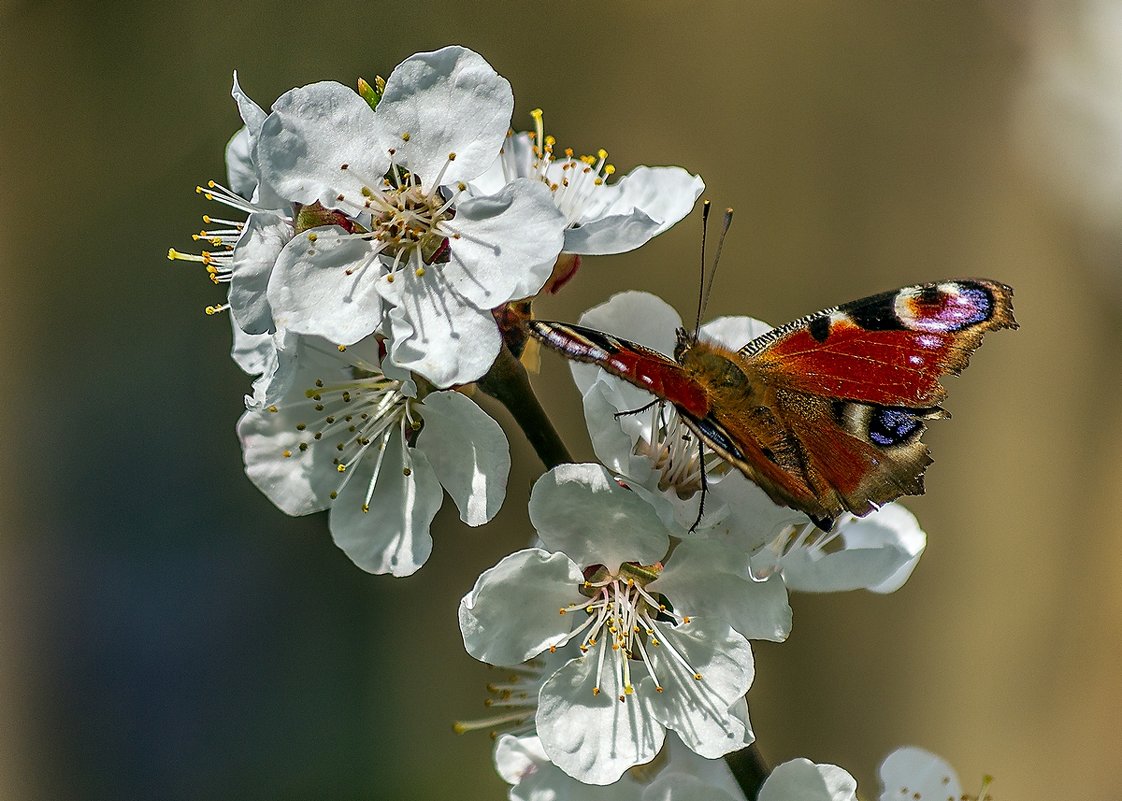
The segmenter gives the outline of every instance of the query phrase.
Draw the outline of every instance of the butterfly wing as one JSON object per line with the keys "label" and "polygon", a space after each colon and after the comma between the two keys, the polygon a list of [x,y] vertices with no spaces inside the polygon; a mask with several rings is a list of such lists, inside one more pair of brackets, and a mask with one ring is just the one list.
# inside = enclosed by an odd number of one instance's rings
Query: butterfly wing
{"label": "butterfly wing", "polygon": [[702,383],[685,371],[682,366],[667,356],[642,345],[593,329],[571,324],[528,319],[526,326],[530,333],[546,345],[560,351],[574,361],[596,364],[606,371],[671,403],[695,417],[705,417],[709,412],[708,396]]}
{"label": "butterfly wing", "polygon": [[[932,460],[920,439],[927,420],[948,416],[937,404],[946,396],[939,378],[962,370],[988,330],[1017,327],[1012,312],[1012,289],[996,282],[976,279],[918,285],[888,292],[819,312],[769,332],[726,358],[744,377],[744,382],[723,382],[712,399],[708,415],[688,421],[707,443],[763,487],[774,500],[807,512],[824,529],[844,510],[861,516],[904,494],[923,492],[923,471]],[[684,360],[687,368],[700,357],[687,354]]]}

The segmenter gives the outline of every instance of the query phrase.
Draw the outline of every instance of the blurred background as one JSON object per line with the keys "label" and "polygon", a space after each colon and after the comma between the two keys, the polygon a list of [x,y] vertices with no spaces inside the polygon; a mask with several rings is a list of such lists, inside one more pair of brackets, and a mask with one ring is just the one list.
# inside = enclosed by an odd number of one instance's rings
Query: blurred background
{"label": "blurred background", "polygon": [[[228,321],[202,314],[219,296],[201,272],[165,259],[168,246],[186,249],[206,207],[192,187],[224,176],[223,145],[241,123],[228,93],[233,68],[262,107],[293,85],[384,74],[409,53],[458,42],[482,52],[515,87],[517,128],[538,105],[561,146],[608,149],[621,174],[637,164],[679,164],[704,175],[714,205],[738,210],[708,314],[751,314],[776,324],[822,307],[921,280],[984,274],[1015,286],[1020,331],[992,335],[965,376],[949,381],[953,422],[934,425],[927,496],[908,501],[929,534],[929,548],[911,581],[895,595],[794,596],[795,624],[789,643],[760,646],[751,712],[762,751],[773,764],[799,755],[846,766],[875,797],[875,765],[896,745],[917,744],[947,756],[970,789],[991,772],[995,799],[1122,798],[1117,734],[1122,716],[1122,398],[1122,5],[1104,0],[1064,3],[743,2],[566,4],[430,2],[315,5],[19,2],[0,0],[0,220],[0,373],[6,380],[0,420],[0,797],[18,799],[493,799],[505,797],[485,735],[454,736],[450,721],[479,714],[489,672],[462,652],[454,608],[480,571],[527,540],[525,496],[541,467],[515,429],[509,499],[495,526],[467,530],[448,502],[434,525],[435,556],[417,576],[402,580],[364,575],[331,542],[324,517],[287,519],[245,480],[233,428],[248,384],[227,356]],[[697,217],[630,256],[591,258],[563,294],[540,303],[539,315],[567,320],[622,289],[649,289],[689,314],[697,298]],[[547,354],[536,385],[576,453],[591,457],[577,396],[561,361]]]}

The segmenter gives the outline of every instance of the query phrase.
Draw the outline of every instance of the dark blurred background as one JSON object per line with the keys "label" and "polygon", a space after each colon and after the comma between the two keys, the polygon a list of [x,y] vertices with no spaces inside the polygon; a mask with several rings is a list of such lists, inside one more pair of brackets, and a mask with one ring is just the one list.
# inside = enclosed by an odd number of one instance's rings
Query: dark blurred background
{"label": "dark blurred background", "polygon": [[[345,4],[0,2],[0,220],[0,371],[6,386],[0,411],[0,797],[18,799],[492,799],[504,797],[485,736],[454,736],[450,721],[479,713],[489,673],[461,651],[455,605],[480,572],[527,539],[526,493],[541,467],[515,430],[509,499],[495,526],[465,529],[448,502],[436,522],[433,560],[409,580],[364,575],[331,543],[324,518],[287,519],[245,480],[233,428],[248,383],[226,356],[229,323],[201,312],[219,297],[200,271],[164,259],[168,246],[186,249],[206,207],[192,187],[223,174],[223,145],[241,123],[228,93],[233,68],[262,107],[293,85],[384,74],[410,53],[459,42],[481,51],[515,87],[517,127],[540,105],[561,146],[608,149],[621,174],[637,164],[681,164],[704,175],[714,204],[738,209],[709,314],[751,314],[773,322],[914,281],[983,274],[1014,285],[1021,331],[992,335],[966,376],[950,381],[952,422],[934,426],[927,496],[909,501],[929,533],[929,549],[912,580],[896,595],[797,596],[790,642],[759,647],[752,713],[762,751],[774,763],[799,755],[847,767],[875,797],[875,766],[890,749],[909,742],[945,754],[971,788],[992,772],[995,799],[1117,799],[1122,647],[1122,402],[1118,399],[1122,324],[1122,10],[1117,3],[750,2],[565,4],[431,2]],[[540,303],[541,316],[566,319],[626,288],[653,290],[688,314],[696,299],[696,217],[631,256],[592,258],[563,295]],[[549,355],[536,382],[577,453],[591,455],[568,369]]]}

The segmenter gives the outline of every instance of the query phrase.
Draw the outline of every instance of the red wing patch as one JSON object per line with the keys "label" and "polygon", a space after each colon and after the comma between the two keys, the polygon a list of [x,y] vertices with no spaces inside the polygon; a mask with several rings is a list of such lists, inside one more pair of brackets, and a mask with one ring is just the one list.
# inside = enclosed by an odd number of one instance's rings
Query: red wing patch
{"label": "red wing patch", "polygon": [[705,389],[697,380],[686,373],[679,364],[668,357],[649,348],[590,328],[562,323],[528,319],[526,325],[531,334],[548,346],[560,351],[573,360],[595,364],[612,374],[671,403],[695,417],[705,417],[709,410],[709,402]]}
{"label": "red wing patch", "polygon": [[939,378],[943,375],[962,371],[987,330],[1017,327],[1012,314],[1012,290],[1003,284],[982,280],[962,280],[920,285],[884,293],[820,312],[764,335],[742,349],[741,354],[773,384],[813,394],[891,406],[928,407],[937,405],[946,395]]}

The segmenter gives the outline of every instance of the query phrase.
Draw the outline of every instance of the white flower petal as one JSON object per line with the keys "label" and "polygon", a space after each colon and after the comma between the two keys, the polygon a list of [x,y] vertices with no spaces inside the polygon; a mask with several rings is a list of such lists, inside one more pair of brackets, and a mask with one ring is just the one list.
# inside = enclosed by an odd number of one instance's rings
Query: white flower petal
{"label": "white flower petal", "polygon": [[298,445],[305,439],[296,428],[301,419],[302,411],[283,408],[279,412],[247,411],[239,421],[237,429],[242,445],[247,477],[282,511],[295,517],[326,509],[330,503],[330,493],[338,489],[340,478],[325,447],[301,452]]}
{"label": "white flower petal", "polygon": [[564,219],[553,203],[548,188],[539,182],[528,179],[520,179],[506,185],[496,195],[470,197],[457,204],[455,218],[442,226],[462,236],[450,240],[450,262],[429,269],[443,272],[451,290],[481,309],[492,309],[512,299],[530,296],[538,292],[550,276],[563,242]]}
{"label": "white flower petal", "polygon": [[299,333],[320,336],[337,343],[350,345],[372,333],[381,321],[381,298],[376,288],[380,265],[372,254],[370,243],[335,226],[325,226],[300,234],[285,246],[278,257],[268,284],[267,297],[276,327]]}
{"label": "white flower petal", "polygon": [[501,506],[505,496],[510,463],[509,446],[501,426],[461,392],[448,391],[431,393],[424,398],[422,409],[424,426],[417,440],[417,448],[426,454],[441,484],[455,502],[460,512],[461,520],[471,526],[478,526],[490,520]]}
{"label": "white flower petal", "polygon": [[[353,474],[332,505],[329,524],[333,539],[358,567],[375,574],[391,574],[398,577],[413,575],[425,562],[431,553],[432,539],[429,533],[430,525],[443,500],[443,493],[434,471],[423,453],[411,448],[409,476],[404,474],[405,465],[400,430],[396,430],[388,441],[376,483],[370,494],[376,460],[369,454],[352,467]],[[368,504],[369,511],[363,512],[363,504]]]}
{"label": "white flower petal", "polygon": [[669,545],[669,533],[652,508],[636,494],[621,487],[602,466],[591,464],[565,464],[552,469],[536,482],[532,491],[529,506],[530,519],[546,547],[566,554],[583,567],[599,563],[615,574],[623,561],[653,564],[664,556]]}
{"label": "white flower petal", "polygon": [[845,543],[842,549],[829,552],[811,548],[798,548],[778,559],[787,587],[793,590],[812,592],[838,592],[865,588],[878,592],[892,592],[904,583],[914,568],[925,546],[926,537],[912,514],[898,504],[890,504],[864,518],[852,518],[841,523],[837,534]]}
{"label": "white flower petal", "polygon": [[509,795],[510,801],[642,801],[644,785],[626,775],[618,782],[609,786],[603,786],[584,784],[569,776],[550,762],[537,736],[523,736],[501,735],[496,744],[494,758],[499,775],[512,785]]}
{"label": "white flower petal", "polygon": [[[701,756],[715,758],[741,748],[752,739],[744,720],[731,710],[748,690],[754,677],[754,661],[749,643],[726,623],[715,618],[694,618],[690,623],[676,626],[660,625],[657,630],[662,644],[646,648],[653,674],[642,679],[636,691],[647,700],[655,719],[676,731],[686,745]],[[663,692],[656,692],[656,685],[663,686]],[[686,667],[674,652],[685,660]],[[702,677],[696,680],[694,671]]]}
{"label": "white flower petal", "polygon": [[[477,53],[459,46],[449,46],[434,52],[415,54],[398,65],[387,79],[384,93],[377,109],[377,117],[387,137],[397,149],[395,160],[419,176],[425,189],[431,189],[440,171],[444,169],[441,186],[471,179],[482,173],[496,159],[509,127],[514,101],[510,85]],[[448,162],[449,153],[456,153],[455,161]]]}
{"label": "white flower petal", "polygon": [[949,763],[934,753],[915,747],[903,747],[890,754],[879,767],[878,774],[882,787],[879,801],[913,801],[918,798],[928,801],[943,801],[947,799],[959,799],[962,795],[962,788],[956,773]]}
{"label": "white flower petal", "polygon": [[466,649],[470,655],[489,664],[510,666],[519,664],[554,646],[567,641],[574,616],[560,613],[563,608],[585,600],[578,589],[584,578],[580,570],[565,554],[551,554],[539,549],[527,549],[508,556],[480,575],[472,591],[463,597],[459,606],[459,622]]}
{"label": "white flower petal", "polygon": [[650,466],[650,459],[633,454],[633,440],[623,428],[630,423],[637,422],[633,416],[614,417],[621,405],[627,404],[620,397],[619,389],[628,385],[617,381],[597,381],[584,393],[583,404],[587,426],[594,451],[599,461],[613,471],[627,476],[631,480],[645,485],[655,472]]}
{"label": "white flower petal", "polygon": [[857,801],[856,791],[857,783],[850,774],[836,766],[828,764],[816,764],[804,758],[798,758],[777,766],[765,781],[758,796],[758,801],[850,801]]}
{"label": "white flower petal", "polygon": [[[598,659],[591,654],[575,659],[557,671],[542,687],[536,719],[538,734],[545,750],[552,762],[574,778],[590,784],[605,785],[615,782],[632,766],[649,762],[661,749],[665,736],[664,728],[655,722],[641,696],[634,694],[621,701],[622,690],[609,660],[602,671],[598,671]],[[595,686],[601,691],[597,694],[592,693]]]}
{"label": "white flower petal", "polygon": [[378,283],[378,289],[394,306],[388,314],[393,338],[390,354],[395,363],[424,377],[439,388],[469,383],[479,378],[489,370],[499,352],[501,340],[497,325],[490,311],[482,311],[461,301],[453,295],[443,293],[429,281],[407,279],[388,284],[383,280]]}
{"label": "white flower petal", "polygon": [[748,316],[725,316],[710,320],[700,327],[701,338],[721,345],[731,350],[737,351],[753,340],[773,329],[771,325]]}
{"label": "white flower petal", "polygon": [[245,125],[251,139],[258,135],[267,116],[263,109],[244,92],[239,83],[236,69],[233,74],[231,93],[238,107],[240,115]]}
{"label": "white flower petal", "polygon": [[259,376],[266,372],[275,361],[275,348],[272,335],[266,334],[248,334],[240,328],[231,314],[230,317],[231,327],[233,336],[232,341],[231,356],[235,363],[247,374],[251,376]]}
{"label": "white flower petal", "polygon": [[264,334],[274,330],[272,312],[267,297],[267,289],[270,277],[281,252],[293,237],[293,228],[286,220],[277,215],[265,213],[254,213],[249,216],[232,254],[229,298],[231,315],[246,332],[252,334]]}
{"label": "white flower petal", "polygon": [[688,214],[704,189],[704,183],[699,176],[692,175],[679,167],[652,167],[640,166],[613,184],[604,186],[594,193],[578,221],[579,225],[566,231],[565,252],[585,255],[622,253],[638,247],[668,229]]}
{"label": "white flower petal", "polygon": [[642,801],[743,801],[743,793],[731,794],[722,789],[716,788],[699,776],[677,772],[664,772],[647,788],[642,797]]}
{"label": "white flower petal", "polygon": [[227,180],[229,188],[237,194],[247,199],[251,198],[258,184],[256,168],[252,158],[252,137],[247,127],[243,126],[231,138],[228,142],[225,151],[225,158],[227,173]]}
{"label": "white flower petal", "polygon": [[777,574],[762,582],[753,581],[749,573],[749,562],[747,554],[718,542],[696,539],[682,541],[672,555],[661,575],[647,586],[648,591],[662,593],[673,600],[675,610],[681,614],[708,618],[712,616],[724,621],[746,638],[783,641],[790,632],[792,615],[783,581]]}
{"label": "white flower petal", "polygon": [[283,197],[305,204],[319,202],[327,208],[356,208],[337,199],[338,195],[361,199],[362,186],[377,187],[390,165],[387,142],[369,104],[354,91],[336,82],[326,81],[291,90],[276,100],[258,135],[254,156],[261,177]]}

